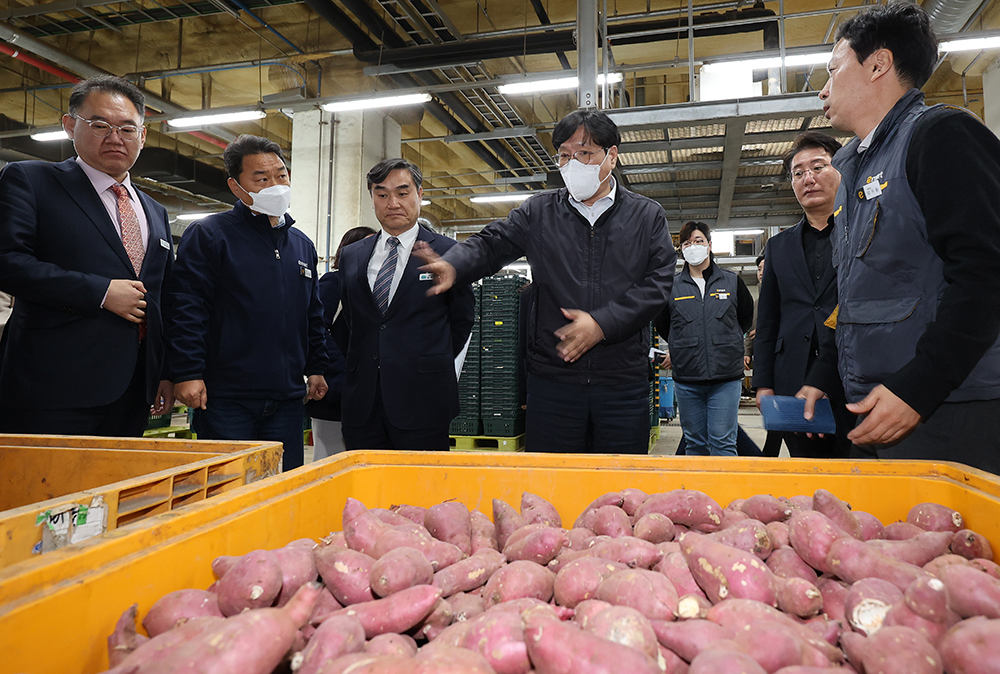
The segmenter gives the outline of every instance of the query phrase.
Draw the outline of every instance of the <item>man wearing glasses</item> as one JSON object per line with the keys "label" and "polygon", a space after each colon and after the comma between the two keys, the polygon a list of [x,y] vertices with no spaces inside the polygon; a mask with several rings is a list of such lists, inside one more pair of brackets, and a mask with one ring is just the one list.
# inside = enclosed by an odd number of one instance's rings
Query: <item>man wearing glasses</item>
{"label": "man wearing glasses", "polygon": [[173,406],[172,383],[160,379],[163,360],[161,292],[172,265],[172,243],[165,209],[133,187],[128,174],[145,142],[144,94],[130,82],[105,75],[75,85],[62,123],[79,156],[60,163],[29,161],[8,164],[0,175],[0,289],[16,297],[12,316],[4,336],[0,383],[0,432],[141,436],[150,412],[164,413]]}
{"label": "man wearing glasses", "polygon": [[455,283],[467,283],[493,273],[524,255],[531,262],[536,301],[528,319],[526,354],[527,387],[526,450],[540,452],[647,453],[649,433],[649,322],[668,300],[676,257],[661,206],[622,187],[611,174],[618,160],[619,130],[606,114],[593,110],[579,110],[562,119],[553,130],[554,160],[567,187],[530,198],[504,218],[493,223],[440,257],[425,248],[413,250],[429,263],[423,268],[437,276],[431,293],[443,293]]}

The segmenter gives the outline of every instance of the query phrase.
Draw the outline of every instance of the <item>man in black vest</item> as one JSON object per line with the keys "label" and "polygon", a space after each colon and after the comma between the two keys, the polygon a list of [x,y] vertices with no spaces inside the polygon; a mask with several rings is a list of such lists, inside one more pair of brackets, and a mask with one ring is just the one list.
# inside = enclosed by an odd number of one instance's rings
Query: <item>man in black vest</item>
{"label": "man in black vest", "polygon": [[[1000,140],[969,112],[944,106],[925,107],[919,87],[931,76],[937,57],[937,42],[924,11],[912,4],[894,3],[860,13],[840,26],[829,66],[830,77],[820,94],[826,115],[835,128],[852,132],[858,137],[837,153],[833,164],[843,175],[834,210],[833,260],[837,270],[839,304],[835,330],[840,374],[851,411],[861,419],[849,437],[855,444],[874,446],[880,458],[913,458],[957,461],[1000,473],[1000,276],[995,271],[1000,251]],[[821,355],[800,394],[807,398],[806,417],[811,416],[812,402],[835,381],[831,358]]]}

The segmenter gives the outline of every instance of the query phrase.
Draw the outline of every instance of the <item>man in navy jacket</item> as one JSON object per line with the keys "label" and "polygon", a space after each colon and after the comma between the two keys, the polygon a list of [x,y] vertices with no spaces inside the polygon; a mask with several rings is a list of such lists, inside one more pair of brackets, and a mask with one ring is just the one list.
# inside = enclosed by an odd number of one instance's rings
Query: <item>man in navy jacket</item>
{"label": "man in navy jacket", "polygon": [[341,253],[342,300],[343,309],[334,333],[346,354],[346,378],[342,401],[342,426],[346,449],[371,448],[417,450],[448,450],[450,421],[460,412],[454,361],[470,335],[474,319],[474,298],[469,284],[458,285],[440,295],[426,296],[433,283],[432,275],[418,270],[423,261],[410,254],[416,241],[424,242],[440,255],[457,243],[418,226],[423,177],[418,167],[403,159],[386,159],[368,171],[367,181],[381,233],[345,247]]}
{"label": "man in navy jacket", "polygon": [[284,442],[283,470],[303,465],[303,398],[321,399],[328,389],[323,375],[327,365],[322,308],[318,295],[315,247],[305,234],[295,228],[288,212],[290,183],[280,147],[274,141],[243,134],[227,147],[224,156],[231,192],[240,199],[231,211],[210,216],[187,228],[180,243],[170,295],[169,356],[177,398],[194,409],[193,428],[201,439],[268,440]]}
{"label": "man in navy jacket", "polygon": [[79,82],[72,91],[63,124],[79,156],[57,164],[30,160],[7,165],[0,177],[0,289],[17,298],[4,336],[0,383],[0,432],[126,436],[143,435],[152,402],[157,415],[173,406],[172,384],[162,375],[163,335],[161,320],[161,292],[172,266],[172,247],[165,209],[133,186],[128,175],[144,144],[144,94],[128,81],[108,75]]}

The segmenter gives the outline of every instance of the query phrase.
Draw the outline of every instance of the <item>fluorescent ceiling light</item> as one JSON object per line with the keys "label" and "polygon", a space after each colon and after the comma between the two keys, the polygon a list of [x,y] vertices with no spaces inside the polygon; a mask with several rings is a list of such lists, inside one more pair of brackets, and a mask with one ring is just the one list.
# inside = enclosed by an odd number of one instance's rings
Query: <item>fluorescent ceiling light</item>
{"label": "fluorescent ceiling light", "polygon": [[167,124],[173,127],[183,128],[201,126],[213,124],[222,124],[261,119],[266,116],[266,112],[259,110],[249,110],[247,111],[213,114],[183,117],[167,120]]}
{"label": "fluorescent ceiling light", "polygon": [[31,134],[30,138],[36,141],[45,142],[65,140],[68,140],[68,136],[64,130],[61,129],[57,131],[42,132]]}
{"label": "fluorescent ceiling light", "polygon": [[486,195],[473,197],[469,200],[474,203],[487,203],[510,202],[519,202],[525,200],[533,195],[530,193],[507,193],[505,194]]}
{"label": "fluorescent ceiling light", "polygon": [[422,199],[424,200],[421,200],[421,206],[426,206],[431,204],[431,201],[426,199]]}
{"label": "fluorescent ceiling light", "polygon": [[[723,61],[704,64],[702,70],[712,72],[768,69],[781,67],[781,57],[771,57],[773,58],[752,59],[733,61]],[[788,55],[785,59],[785,67],[796,67],[820,65],[825,66],[829,61],[832,52],[821,52],[819,53]]]}
{"label": "fluorescent ceiling light", "polygon": [[765,230],[759,229],[750,229],[746,230],[735,230],[729,231],[734,237],[739,236],[755,236],[763,234]]}
{"label": "fluorescent ceiling light", "polygon": [[996,48],[1000,47],[1000,36],[993,37],[961,39],[944,42],[939,44],[939,52],[978,51]]}
{"label": "fluorescent ceiling light", "polygon": [[393,96],[383,96],[373,98],[331,102],[319,106],[327,112],[339,112],[377,108],[394,107],[419,104],[431,101],[431,95],[427,93],[419,93]]}
{"label": "fluorescent ceiling light", "polygon": [[185,213],[180,213],[175,216],[177,220],[186,221],[198,220],[216,214],[216,212],[189,212]]}
{"label": "fluorescent ceiling light", "polygon": [[[579,80],[576,76],[542,80],[512,82],[498,86],[498,91],[503,94],[516,94],[552,92],[577,88]],[[608,73],[608,84],[614,84],[622,81],[623,77],[622,73]],[[597,78],[597,84],[604,85],[604,76],[602,72]]]}

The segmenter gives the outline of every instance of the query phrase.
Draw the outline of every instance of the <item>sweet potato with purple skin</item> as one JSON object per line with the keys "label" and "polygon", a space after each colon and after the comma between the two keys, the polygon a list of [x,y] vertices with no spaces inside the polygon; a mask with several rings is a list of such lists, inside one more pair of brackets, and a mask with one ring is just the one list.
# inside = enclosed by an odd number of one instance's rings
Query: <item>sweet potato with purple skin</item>
{"label": "sweet potato with purple skin", "polygon": [[843,654],[814,629],[781,612],[777,609],[755,600],[730,598],[715,604],[708,612],[707,619],[733,631],[746,630],[747,626],[762,620],[777,620],[791,626],[805,642],[820,652],[833,663],[843,661]]}
{"label": "sweet potato with purple skin", "polygon": [[[516,538],[512,536],[503,550],[503,555],[510,561],[531,561],[544,566],[555,559],[566,543],[567,539],[565,530],[541,524],[539,529],[529,532],[522,536]],[[526,530],[535,525],[528,525],[518,532]]]}
{"label": "sweet potato with purple skin", "polygon": [[[375,549],[376,543],[385,532],[395,530],[392,526],[385,524],[366,509],[360,512],[349,522],[344,525],[344,536],[349,548],[376,558],[380,556]],[[345,518],[347,509],[345,506]]]}
{"label": "sweet potato with purple skin", "polygon": [[760,521],[766,525],[773,522],[783,522],[787,520],[796,512],[795,508],[771,495],[761,494],[752,496],[743,501],[739,509],[752,519]]}
{"label": "sweet potato with purple skin", "polygon": [[596,599],[609,602],[614,605],[634,608],[651,620],[673,620],[676,616],[678,596],[676,589],[663,574],[642,569],[625,569],[612,574],[599,585],[595,594]]}
{"label": "sweet potato with purple skin", "polygon": [[395,655],[381,655],[362,652],[344,655],[332,662],[323,670],[322,674],[412,674],[416,669],[415,657],[406,657]]}
{"label": "sweet potato with purple skin", "polygon": [[455,615],[454,610],[450,602],[443,598],[437,600],[428,616],[414,627],[410,632],[418,637],[428,641],[432,641],[438,637],[444,630],[454,622]]}
{"label": "sweet potato with purple skin", "polygon": [[[468,649],[447,647],[443,648],[422,649],[412,661],[413,669],[398,673],[402,674],[494,674],[494,671],[482,655]],[[355,674],[352,669],[351,674]]]}
{"label": "sweet potato with purple skin", "polygon": [[417,524],[423,524],[426,508],[420,506],[406,505],[393,505],[389,509]]}
{"label": "sweet potato with purple skin", "polygon": [[472,554],[472,526],[470,512],[464,504],[456,501],[448,501],[429,507],[425,513],[423,525],[434,539],[455,545],[466,555]]}
{"label": "sweet potato with purple skin", "polygon": [[419,550],[431,564],[435,572],[443,569],[465,558],[465,554],[455,545],[438,540],[426,533],[417,533],[418,529],[408,530],[399,527],[386,530],[379,537],[374,547],[374,558],[379,558],[394,549],[402,547],[410,547]]}
{"label": "sweet potato with purple skin", "polygon": [[896,522],[886,525],[883,529],[883,533],[882,538],[886,540],[905,540],[924,532],[925,530],[915,525],[908,522]]}
{"label": "sweet potato with purple skin", "polygon": [[639,506],[648,498],[649,494],[642,490],[635,488],[627,488],[622,490],[623,501],[621,508],[628,514],[630,518],[636,519],[634,515]]}
{"label": "sweet potato with purple skin", "polygon": [[963,618],[982,616],[993,619],[1000,619],[1000,581],[973,567],[955,564],[943,568],[939,577],[947,589],[950,608]]}
{"label": "sweet potato with purple skin", "polygon": [[636,520],[633,529],[632,535],[637,538],[656,544],[672,541],[675,534],[675,527],[672,521],[666,516],[659,513],[650,513]]}
{"label": "sweet potato with purple skin", "polygon": [[592,522],[592,529],[596,535],[605,536],[609,536],[613,538],[633,535],[633,527],[628,515],[623,509],[616,506],[603,506],[595,512]]}
{"label": "sweet potato with purple skin", "polygon": [[[107,638],[109,661],[110,667],[115,667],[122,662],[141,645],[150,639],[136,632],[137,604],[133,604],[130,608],[126,610],[118,620],[114,632]],[[220,612],[218,617],[222,617]]]}
{"label": "sweet potato with purple skin", "polygon": [[796,551],[790,547],[781,547],[772,551],[765,561],[768,566],[777,577],[787,579],[797,577],[815,584],[817,577],[816,571],[800,557]]}
{"label": "sweet potato with purple skin", "polygon": [[949,531],[953,533],[959,531],[964,528],[964,521],[962,516],[959,512],[941,504],[933,503],[922,503],[913,506],[908,513],[906,521],[928,531]]}
{"label": "sweet potato with purple skin", "polygon": [[455,622],[460,622],[469,620],[485,612],[485,603],[482,597],[474,594],[470,594],[463,592],[459,592],[448,597],[448,600],[452,607]]}
{"label": "sweet potato with purple skin", "polygon": [[431,564],[420,550],[412,548],[402,547],[391,550],[377,560],[372,566],[369,577],[372,594],[377,597],[384,597],[410,587],[429,584],[433,581],[435,574]]}
{"label": "sweet potato with purple skin", "polygon": [[362,513],[368,511],[368,509],[361,501],[347,496],[342,513],[342,525],[346,526],[350,522]]}
{"label": "sweet potato with purple skin", "polygon": [[[369,512],[382,522],[391,526],[408,525],[414,522],[406,517],[390,509],[376,508],[370,508]],[[417,524],[422,524],[418,522]]]}
{"label": "sweet potato with purple skin", "polygon": [[691,662],[700,652],[709,648],[713,642],[723,639],[732,639],[735,635],[734,631],[710,621],[701,619],[694,619],[676,622],[651,620],[651,625],[658,640],[663,646],[674,652],[687,662]]}
{"label": "sweet potato with purple skin", "polygon": [[330,614],[343,608],[333,595],[328,587],[324,586],[314,607],[313,613],[310,617],[310,624],[319,624]]}
{"label": "sweet potato with purple skin", "polygon": [[854,514],[861,526],[862,536],[861,540],[867,541],[880,539],[884,538],[884,525],[877,517],[865,511],[854,511]]}
{"label": "sweet potato with purple skin", "polygon": [[885,617],[889,610],[894,604],[902,602],[904,598],[903,591],[888,581],[877,578],[864,578],[853,584],[847,592],[844,603],[844,614],[849,625],[856,631],[867,636],[873,634],[882,627]]}
{"label": "sweet potato with purple skin", "polygon": [[846,631],[841,635],[840,645],[847,657],[848,662],[855,667],[860,674],[864,674],[863,663],[864,648],[867,642],[867,637],[859,633],[850,631]]}
{"label": "sweet potato with purple skin", "polygon": [[345,606],[374,600],[374,596],[371,591],[370,580],[371,570],[376,560],[366,554],[352,550],[341,550],[334,548],[319,548],[313,553],[318,571],[324,583],[337,601]]}
{"label": "sweet potato with purple skin", "polygon": [[216,579],[221,579],[236,563],[240,558],[240,556],[221,555],[212,560],[211,566],[213,574]]}
{"label": "sweet potato with purple skin", "polygon": [[661,645],[659,645],[658,652],[657,663],[663,674],[688,674],[689,668],[689,664],[682,659],[677,654]]}
{"label": "sweet potato with purple skin", "polygon": [[531,669],[524,638],[524,629],[520,614],[508,612],[492,612],[480,616],[470,622],[461,646],[481,654],[498,674],[523,674]]}
{"label": "sweet potato with purple skin", "polygon": [[672,522],[707,533],[716,531],[721,527],[723,508],[708,495],[696,490],[678,489],[672,491],[649,496],[635,512],[635,518],[640,518],[647,514],[656,512],[667,516]]}
{"label": "sweet potato with purple skin", "polygon": [[623,564],[595,557],[582,557],[568,563],[559,570],[555,577],[553,588],[555,601],[562,606],[574,608],[581,602],[594,597],[601,582],[613,573],[626,568]]}
{"label": "sweet potato with purple skin", "polygon": [[539,523],[558,528],[562,528],[562,519],[555,507],[548,501],[540,496],[529,492],[522,492],[520,513],[527,524],[532,524]]}
{"label": "sweet potato with purple skin", "polygon": [[905,540],[900,541],[880,540],[867,541],[868,545],[897,560],[918,566],[923,566],[939,556],[947,553],[954,534],[947,532],[937,532],[927,531]]}
{"label": "sweet potato with purple skin", "polygon": [[478,510],[474,510],[470,512],[470,521],[472,529],[472,555],[483,549],[490,549],[499,551],[496,535],[496,529],[492,521],[483,513]]}
{"label": "sweet potato with purple skin", "polygon": [[654,545],[644,540],[628,536],[616,538],[598,538],[589,549],[589,553],[594,556],[622,563],[631,568],[651,569],[663,557],[663,553]]}
{"label": "sweet potato with purple skin", "polygon": [[849,589],[847,585],[833,578],[824,576],[816,581],[816,585],[823,596],[823,613],[829,620],[842,621],[846,622],[845,607],[846,596]]}
{"label": "sweet potato with purple skin", "polygon": [[296,674],[317,674],[329,663],[344,655],[363,651],[365,646],[365,633],[360,623],[353,618],[340,616],[328,619],[316,629],[305,648],[292,661],[299,663]]}
{"label": "sweet potato with purple skin", "polygon": [[750,552],[762,560],[766,560],[772,551],[772,540],[764,524],[758,520],[746,519],[708,535],[712,540],[745,551]]}
{"label": "sweet potato with purple skin", "polygon": [[777,588],[777,604],[778,608],[792,615],[802,618],[808,618],[818,614],[823,608],[823,598],[822,594],[813,582],[797,577],[787,579],[778,579]]}
{"label": "sweet potato with purple skin", "polygon": [[863,651],[863,663],[865,671],[874,674],[942,674],[944,670],[941,657],[936,650],[922,635],[910,628],[898,626],[887,626],[867,638]]}
{"label": "sweet potato with purple skin", "polygon": [[941,581],[936,578],[916,580],[907,591],[905,600],[892,606],[887,613],[883,622],[883,626],[904,626],[916,630],[930,643],[936,647],[949,628],[961,619],[956,613],[947,608],[947,593]]}
{"label": "sweet potato with purple skin", "polygon": [[417,625],[430,614],[440,596],[440,590],[430,585],[419,585],[401,591],[382,599],[354,604],[330,615],[355,617],[364,626],[366,638],[370,639],[376,635],[390,632],[403,633]]}
{"label": "sweet potato with purple skin", "polygon": [[678,600],[677,616],[679,620],[701,619],[706,618],[708,611],[712,606],[712,603],[705,597],[701,595],[687,594],[681,596]]}
{"label": "sweet potato with purple skin", "polygon": [[854,538],[863,541],[863,528],[848,504],[827,490],[823,489],[817,489],[813,496],[813,509],[829,517],[835,524]]}
{"label": "sweet potato with purple skin", "polygon": [[174,629],[170,630],[150,639],[139,635],[133,640],[129,634],[128,620],[132,620],[131,630],[135,631],[134,615],[129,615],[131,610],[127,610],[119,620],[116,630],[108,639],[109,649],[109,660],[113,666],[106,674],[132,674],[139,671],[145,671],[145,667],[169,657],[187,642],[204,634],[214,632],[226,622],[226,618],[208,617],[194,618]]}
{"label": "sweet potato with purple skin", "polygon": [[613,674],[624,672],[631,674],[660,674],[660,670],[653,659],[631,648],[607,640],[584,631],[568,623],[535,616],[528,616],[524,632],[529,658],[538,674]]}
{"label": "sweet potato with purple skin", "polygon": [[518,614],[525,618],[530,614],[539,614],[557,620],[570,620],[575,614],[575,610],[542,601],[536,598],[529,598],[525,597],[504,602],[487,607],[486,613],[501,612],[509,612]]}
{"label": "sweet potato with purple skin", "polygon": [[674,586],[679,595],[694,595],[708,598],[693,576],[684,555],[678,551],[667,555],[654,567],[654,571],[658,571],[667,577]]}
{"label": "sweet potato with purple skin", "polygon": [[596,536],[592,530],[583,528],[574,528],[566,531],[567,539],[565,549],[574,550],[581,550],[589,548]]}
{"label": "sweet potato with purple skin", "polygon": [[[785,667],[795,665],[803,665],[810,656],[806,651],[808,645],[803,642],[794,629],[782,622],[763,620],[750,625],[748,629],[740,631],[733,636],[733,640],[739,647],[743,651],[768,672],[773,672]],[[819,655],[819,662],[829,664],[824,656]]]}
{"label": "sweet potato with purple skin", "polygon": [[772,522],[765,524],[772,541],[772,546],[775,550],[781,547],[790,547],[789,528],[786,522]]}
{"label": "sweet potato with purple skin", "polygon": [[775,607],[777,599],[777,580],[769,568],[755,555],[717,542],[706,536],[686,535],[681,541],[682,552],[696,581],[713,603],[732,597],[756,600]]}
{"label": "sweet potato with purple skin", "polygon": [[256,550],[241,557],[218,582],[215,592],[218,597],[219,610],[226,616],[233,616],[247,609],[271,607],[280,593],[282,581],[282,571],[272,551]]}
{"label": "sweet potato with purple skin", "polygon": [[993,554],[989,541],[981,535],[973,531],[967,529],[963,529],[954,534],[949,547],[952,553],[970,559],[981,558],[991,560],[993,559]]}
{"label": "sweet potato with purple skin", "polygon": [[752,657],[744,653],[733,650],[708,649],[700,653],[691,663],[689,674],[767,674],[766,670],[759,665]]}
{"label": "sweet potato with purple skin", "polygon": [[778,498],[796,511],[804,511],[813,510],[813,497],[808,495],[798,495],[786,498]]}
{"label": "sweet potato with purple skin", "polygon": [[535,598],[547,603],[552,598],[555,575],[545,567],[529,561],[517,561],[503,566],[492,575],[485,586],[483,593],[484,600],[487,607],[514,599],[527,598]]}
{"label": "sweet potato with purple skin", "polygon": [[831,547],[836,540],[850,536],[825,515],[813,510],[796,513],[788,522],[789,530],[789,541],[791,546],[807,564],[820,571],[826,573],[832,572],[826,561]]}
{"label": "sweet potato with purple skin", "polygon": [[994,578],[1000,579],[1000,565],[989,559],[980,558],[976,558],[969,561],[972,567],[982,571],[988,575]]}
{"label": "sweet potato with purple skin", "polygon": [[583,510],[575,522],[572,528],[585,528],[590,529],[591,527],[586,524],[597,510],[601,507],[607,505],[612,505],[620,507],[624,504],[624,496],[623,492],[609,492],[598,497],[587,506]]}
{"label": "sweet potato with purple skin", "polygon": [[943,567],[953,564],[962,564],[968,566],[972,564],[971,560],[955,554],[946,554],[938,557],[924,565],[922,569],[929,574],[938,578]]}
{"label": "sweet potato with purple skin", "polygon": [[485,548],[471,556],[433,574],[432,584],[442,590],[442,596],[449,597],[458,592],[467,592],[483,586],[488,580],[506,561],[506,556],[490,548]]}
{"label": "sweet potato with purple skin", "polygon": [[864,578],[879,578],[889,581],[902,591],[914,580],[926,574],[921,568],[892,558],[880,552],[867,543],[850,538],[840,538],[831,545],[826,563],[833,574],[848,583],[853,583]]}
{"label": "sweet potato with purple skin", "polygon": [[497,545],[497,550],[502,550],[505,546],[510,535],[515,531],[528,524],[524,517],[516,510],[506,502],[499,499],[493,499],[492,503],[493,515]]}
{"label": "sweet potato with purple skin", "polygon": [[276,607],[282,607],[288,602],[298,589],[307,583],[316,581],[318,577],[318,571],[315,564],[313,549],[302,544],[296,545],[290,544],[272,551],[281,569],[282,577],[282,586],[275,604]]}
{"label": "sweet potato with purple skin", "polygon": [[750,519],[748,515],[739,510],[723,509],[722,520],[720,524],[720,531],[734,526],[742,522]]}
{"label": "sweet potato with purple skin", "polygon": [[572,619],[582,629],[586,629],[588,622],[595,616],[613,605],[608,602],[595,599],[588,599],[579,603],[575,608]]}
{"label": "sweet potato with purple skin", "polygon": [[950,674],[994,674],[1000,671],[1000,648],[996,648],[1000,640],[1000,621],[977,617],[960,622],[949,630],[939,644],[939,651],[943,661],[945,670]]}
{"label": "sweet potato with purple skin", "polygon": [[635,609],[622,606],[612,606],[598,613],[589,620],[583,628],[587,631],[608,640],[634,649],[656,659],[659,651],[657,637],[648,619]]}
{"label": "sweet potato with purple skin", "polygon": [[411,657],[417,653],[418,649],[417,645],[413,638],[408,635],[402,634],[388,633],[376,636],[364,643],[364,652],[374,655],[390,655],[406,657]]}
{"label": "sweet potato with purple skin", "polygon": [[219,607],[218,596],[214,593],[202,590],[192,589],[185,589],[168,593],[156,601],[143,619],[142,624],[149,636],[154,637],[196,617],[224,617]]}

